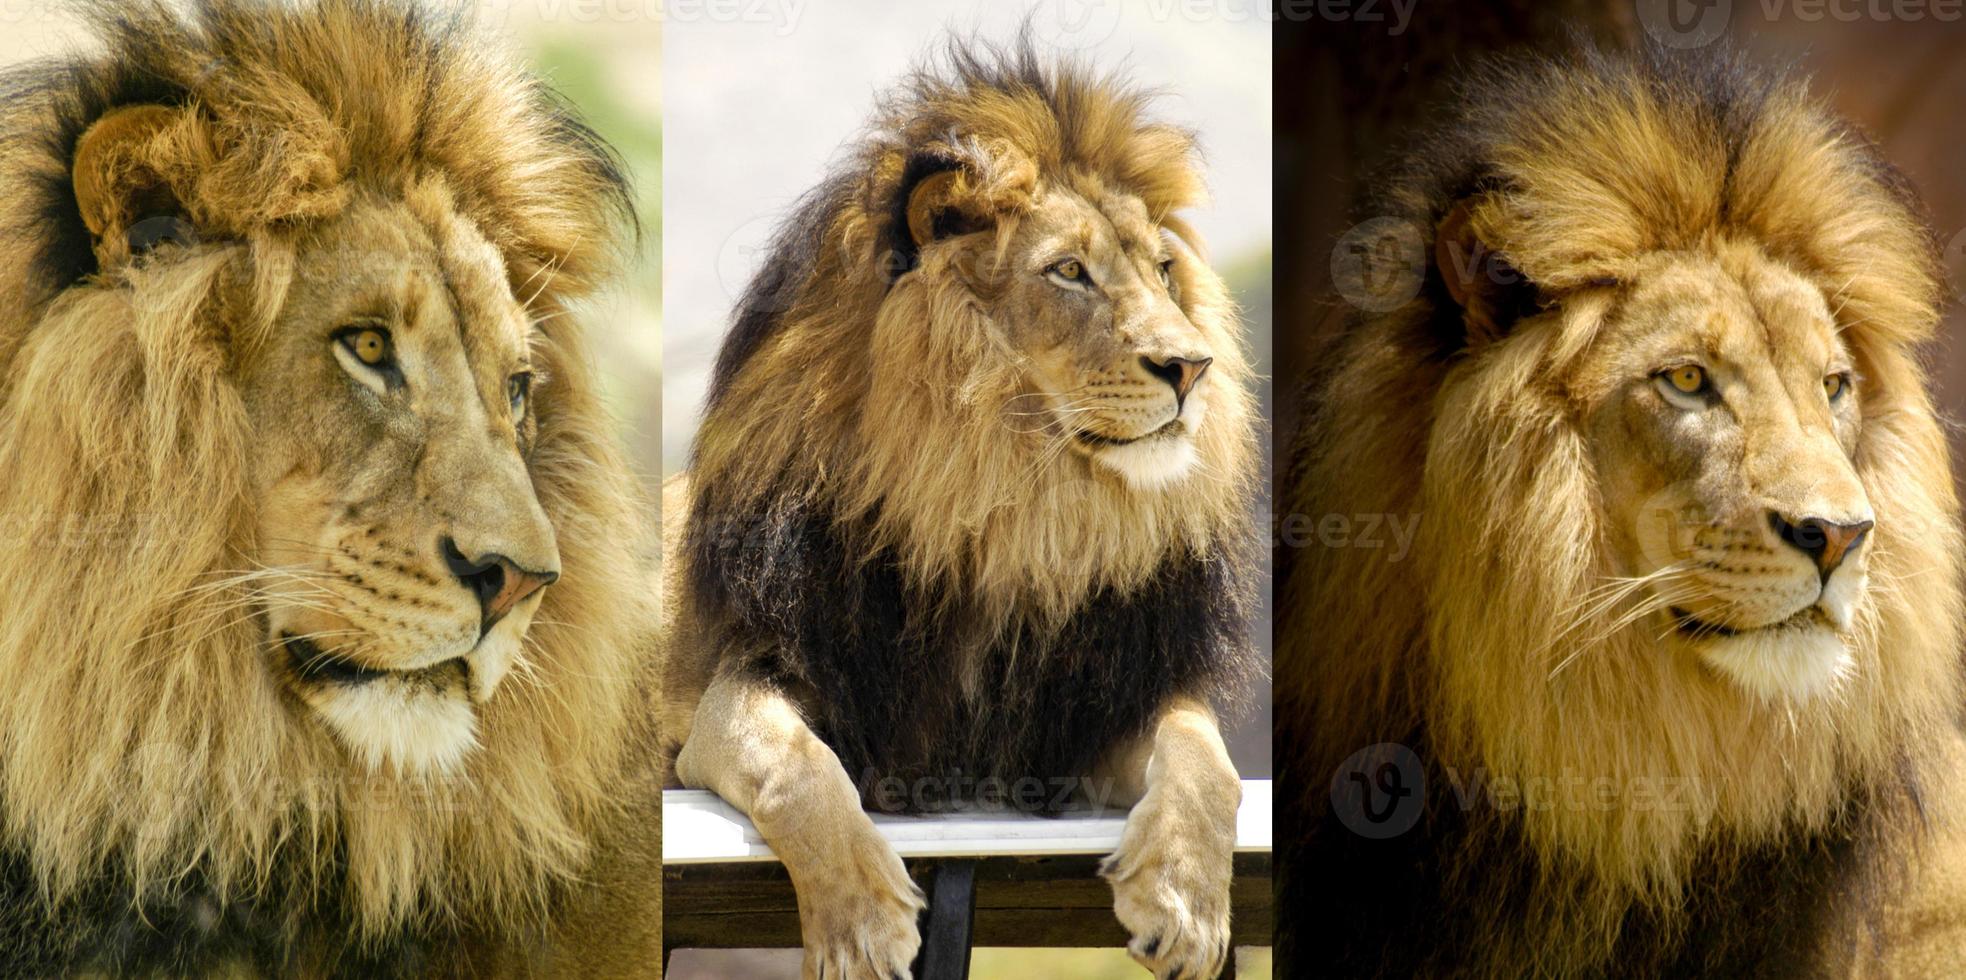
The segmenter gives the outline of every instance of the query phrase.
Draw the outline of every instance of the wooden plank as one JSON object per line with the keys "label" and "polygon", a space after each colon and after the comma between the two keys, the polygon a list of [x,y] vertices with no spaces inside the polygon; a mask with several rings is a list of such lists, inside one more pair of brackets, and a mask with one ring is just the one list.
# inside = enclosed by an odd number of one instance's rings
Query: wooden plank
{"label": "wooden plank", "polygon": [[[992,857],[1012,855],[1076,855],[1109,853],[1118,846],[1127,814],[1123,810],[1098,810],[1046,817],[1033,814],[961,812],[912,816],[873,814],[875,826],[903,858]],[[743,814],[709,792],[671,789],[664,793],[664,863],[668,865],[698,863],[771,862],[775,856]],[[1243,780],[1243,801],[1238,812],[1236,849],[1240,853],[1268,852],[1271,847],[1272,781]]]}
{"label": "wooden plank", "polygon": [[[1097,856],[1002,857],[977,860],[974,865],[975,915],[970,944],[981,947],[1121,947],[1129,938],[1112,914],[1110,888],[1097,877]],[[665,941],[671,948],[771,948],[799,946],[796,899],[781,864],[746,862],[729,864],[677,864],[665,868]],[[1270,946],[1274,918],[1271,885],[1271,857],[1266,853],[1237,854],[1231,887],[1232,941],[1236,946]],[[925,881],[935,862],[915,860],[909,866],[918,881]]]}

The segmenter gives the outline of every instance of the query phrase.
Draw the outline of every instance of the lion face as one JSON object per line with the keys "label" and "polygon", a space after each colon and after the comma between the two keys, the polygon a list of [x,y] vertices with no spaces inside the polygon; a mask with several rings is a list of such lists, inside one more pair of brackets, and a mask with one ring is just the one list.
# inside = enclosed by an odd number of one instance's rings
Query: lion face
{"label": "lion face", "polygon": [[297,243],[297,274],[266,350],[241,383],[254,427],[267,436],[255,473],[269,668],[369,767],[449,770],[475,745],[476,712],[518,660],[529,622],[560,568],[555,535],[535,495],[525,456],[535,429],[528,405],[534,383],[527,346],[533,325],[510,288],[498,252],[438,194],[413,195],[410,204],[361,201]]}
{"label": "lion face", "polygon": [[1859,380],[1821,292],[1797,274],[1747,249],[1712,257],[1656,256],[1642,272],[1626,305],[1605,326],[1619,340],[1586,357],[1577,381],[1596,401],[1587,423],[1603,484],[1612,547],[1629,573],[1647,580],[1660,636],[1760,697],[1801,699],[1823,692],[1854,662],[1842,636],[1851,630],[1866,593],[1867,539],[1876,518],[1853,460],[1862,419]]}
{"label": "lion face", "polygon": [[1142,490],[1158,489],[1187,472],[1196,461],[1195,436],[1205,422],[1211,389],[1208,371],[1216,353],[1180,303],[1190,257],[1152,221],[1140,198],[1116,192],[1090,197],[1060,187],[1043,195],[1031,214],[1019,221],[1008,245],[1002,320],[1014,348],[1031,353],[1028,380],[1034,398],[1013,400],[1012,409],[1040,406],[1046,422],[1065,438],[1071,450]]}

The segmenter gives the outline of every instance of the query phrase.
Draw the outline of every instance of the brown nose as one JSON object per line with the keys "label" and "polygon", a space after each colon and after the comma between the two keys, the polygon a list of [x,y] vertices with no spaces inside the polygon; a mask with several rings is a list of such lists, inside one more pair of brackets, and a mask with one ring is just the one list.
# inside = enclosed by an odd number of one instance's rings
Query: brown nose
{"label": "brown nose", "polygon": [[1850,524],[1842,524],[1815,517],[1805,517],[1793,522],[1772,510],[1769,515],[1771,526],[1782,540],[1811,556],[1819,569],[1821,578],[1826,581],[1832,572],[1852,553],[1860,547],[1867,533],[1874,525],[1874,521],[1866,520]]}
{"label": "brown nose", "polygon": [[1197,359],[1174,357],[1157,360],[1151,357],[1142,357],[1142,364],[1147,371],[1165,381],[1174,389],[1177,401],[1177,415],[1185,403],[1185,399],[1213,361],[1211,356]]}
{"label": "brown nose", "polygon": [[467,556],[452,539],[445,537],[440,544],[446,564],[459,582],[474,593],[481,606],[481,631],[487,631],[527,597],[557,580],[558,572],[540,572],[524,569],[502,555],[494,553],[475,558]]}

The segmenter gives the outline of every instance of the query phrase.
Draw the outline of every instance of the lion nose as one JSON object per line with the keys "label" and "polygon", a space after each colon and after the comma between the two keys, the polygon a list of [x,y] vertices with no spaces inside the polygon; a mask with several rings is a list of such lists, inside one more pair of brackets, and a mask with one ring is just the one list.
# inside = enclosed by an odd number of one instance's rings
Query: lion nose
{"label": "lion nose", "polygon": [[1149,373],[1167,382],[1174,390],[1177,401],[1177,413],[1181,410],[1188,395],[1212,362],[1212,357],[1204,357],[1196,359],[1173,357],[1157,360],[1152,357],[1142,357],[1142,365]]}
{"label": "lion nose", "polygon": [[478,598],[481,608],[481,629],[487,631],[527,597],[558,580],[558,573],[551,571],[542,572],[525,569],[501,554],[491,553],[476,557],[467,556],[452,538],[445,537],[440,544],[446,564],[455,577]]}
{"label": "lion nose", "polygon": [[1871,519],[1848,524],[1839,523],[1816,517],[1806,517],[1793,521],[1772,510],[1769,514],[1771,526],[1782,540],[1811,556],[1825,581],[1844,560],[1859,548],[1874,523]]}

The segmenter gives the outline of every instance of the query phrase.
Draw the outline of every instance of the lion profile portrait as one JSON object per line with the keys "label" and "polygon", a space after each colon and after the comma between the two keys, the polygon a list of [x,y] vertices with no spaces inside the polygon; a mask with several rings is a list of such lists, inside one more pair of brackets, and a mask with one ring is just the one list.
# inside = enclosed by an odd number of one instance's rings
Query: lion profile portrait
{"label": "lion profile portrait", "polygon": [[[1279,746],[1296,793],[1279,817],[1305,829],[1285,859],[1281,956],[1305,975],[1480,976],[1871,975],[1941,975],[1960,963],[1957,808],[1962,546],[1946,447],[1917,354],[1934,333],[1940,297],[1933,244],[1902,178],[1795,78],[1763,72],[1726,53],[1581,52],[1492,63],[1462,85],[1451,124],[1415,143],[1360,212],[1408,228],[1338,283],[1359,306],[1311,382],[1286,484],[1289,513],[1419,515],[1413,554],[1311,546],[1287,555],[1278,594]],[[1397,810],[1381,792],[1415,796],[1397,827],[1375,822]]]}
{"label": "lion profile portrait", "polygon": [[[8,598],[0,628],[0,872],[0,952],[11,973],[378,975],[630,970],[659,948],[656,839],[657,786],[642,766],[654,625],[640,491],[621,456],[570,302],[608,280],[628,250],[635,221],[612,151],[465,16],[381,0],[89,4],[97,48],[0,77],[0,197],[7,201],[0,336],[0,579]],[[609,885],[620,919],[590,893]]]}
{"label": "lion profile portrait", "polygon": [[1148,97],[1118,79],[1037,54],[1028,38],[1005,47],[961,40],[883,97],[866,134],[793,211],[737,307],[718,359],[688,474],[665,488],[665,731],[680,783],[714,790],[748,814],[785,863],[799,895],[807,976],[904,976],[916,948],[917,889],[861,808],[922,809],[906,789],[934,779],[1077,781],[1110,774],[1114,802],[1136,801],[1126,842],[1105,867],[1136,958],[1160,975],[1213,975],[1226,959],[1230,856],[1239,789],[1212,707],[1253,669],[1246,624],[1254,582],[1251,505],[1257,446],[1247,353],[1231,300],[1179,213],[1203,200],[1193,135],[1148,118]]}

